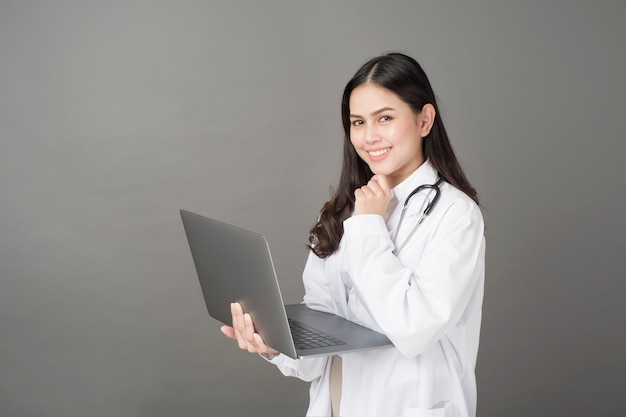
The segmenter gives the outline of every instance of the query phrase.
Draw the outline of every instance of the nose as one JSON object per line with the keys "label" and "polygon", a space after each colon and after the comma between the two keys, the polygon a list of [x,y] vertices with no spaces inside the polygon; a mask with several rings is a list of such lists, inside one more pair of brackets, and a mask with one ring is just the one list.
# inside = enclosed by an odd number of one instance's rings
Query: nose
{"label": "nose", "polygon": [[378,130],[375,125],[366,125],[365,128],[364,137],[364,141],[369,144],[372,144],[377,142],[381,140],[380,134],[379,134]]}

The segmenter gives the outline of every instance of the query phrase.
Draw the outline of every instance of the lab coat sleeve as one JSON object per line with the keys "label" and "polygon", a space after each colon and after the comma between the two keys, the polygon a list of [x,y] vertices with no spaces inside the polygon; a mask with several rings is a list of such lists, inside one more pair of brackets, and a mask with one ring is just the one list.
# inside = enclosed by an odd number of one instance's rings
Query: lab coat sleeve
{"label": "lab coat sleeve", "polygon": [[283,375],[290,377],[295,377],[304,381],[310,382],[320,377],[323,373],[326,366],[327,357],[320,357],[300,359],[293,359],[283,354],[280,354],[272,358],[265,355],[260,355],[269,362],[277,366]]}
{"label": "lab coat sleeve", "polygon": [[[344,221],[344,237],[346,241],[346,255],[342,267],[355,287],[360,302],[376,323],[403,355],[410,357],[424,352],[459,322],[472,295],[484,276],[484,229],[482,217],[478,208],[473,202],[460,199],[449,204],[432,233],[417,267],[413,270],[404,266],[392,252],[394,247],[382,217],[377,215],[357,215]],[[410,251],[412,245],[408,244],[403,251]]]}
{"label": "lab coat sleeve", "polygon": [[326,278],[325,261],[310,251],[303,273],[303,281],[305,292],[303,301],[309,308],[320,311],[330,313],[336,313]]}

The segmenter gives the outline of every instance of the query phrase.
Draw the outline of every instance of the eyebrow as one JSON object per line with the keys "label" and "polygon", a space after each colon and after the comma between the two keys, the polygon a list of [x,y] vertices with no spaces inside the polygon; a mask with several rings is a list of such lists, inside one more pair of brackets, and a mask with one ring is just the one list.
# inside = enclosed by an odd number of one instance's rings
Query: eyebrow
{"label": "eyebrow", "polygon": [[[382,108],[377,110],[371,113],[372,116],[374,116],[387,111],[394,110],[396,109],[389,107],[384,107]],[[362,117],[362,116],[354,114],[350,114],[349,118],[357,118]]]}

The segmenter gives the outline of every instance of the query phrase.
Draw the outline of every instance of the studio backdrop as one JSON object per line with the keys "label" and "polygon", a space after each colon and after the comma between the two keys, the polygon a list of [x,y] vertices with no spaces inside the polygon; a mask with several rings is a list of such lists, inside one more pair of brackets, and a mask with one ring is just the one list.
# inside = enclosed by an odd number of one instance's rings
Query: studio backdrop
{"label": "studio backdrop", "polygon": [[0,4],[0,416],[303,416],[307,407],[308,385],[282,376],[274,366],[239,349],[219,332],[220,323],[208,318],[178,212],[184,208],[265,234],[270,241],[286,303],[300,303],[308,231],[338,180],[342,145],[340,98],[345,83],[368,58],[393,50],[419,59],[432,81],[453,146],[471,182],[478,190],[486,223],[487,267],[482,333],[477,372],[480,417],[619,415],[625,409],[626,365],[624,252],[626,68],[626,4],[615,1],[389,1],[351,0],[339,1],[71,1],[3,0]]}

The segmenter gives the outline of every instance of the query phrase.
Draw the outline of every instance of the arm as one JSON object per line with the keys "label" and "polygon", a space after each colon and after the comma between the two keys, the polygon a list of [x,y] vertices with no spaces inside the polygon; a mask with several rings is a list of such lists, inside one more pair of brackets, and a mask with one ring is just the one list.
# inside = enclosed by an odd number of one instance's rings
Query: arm
{"label": "arm", "polygon": [[362,305],[381,329],[405,356],[417,355],[426,350],[459,322],[484,273],[484,244],[482,216],[477,206],[467,199],[458,199],[438,210],[445,210],[439,218],[439,222],[427,245],[426,249],[416,268],[407,268],[392,252],[394,246],[381,216],[369,214],[354,216],[344,222],[344,237],[346,241],[346,255],[343,266],[351,279]]}

